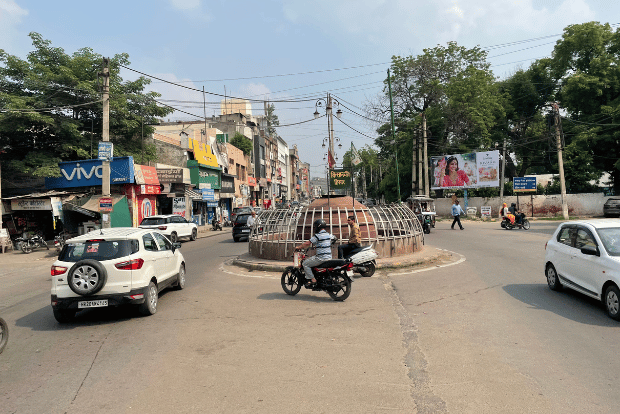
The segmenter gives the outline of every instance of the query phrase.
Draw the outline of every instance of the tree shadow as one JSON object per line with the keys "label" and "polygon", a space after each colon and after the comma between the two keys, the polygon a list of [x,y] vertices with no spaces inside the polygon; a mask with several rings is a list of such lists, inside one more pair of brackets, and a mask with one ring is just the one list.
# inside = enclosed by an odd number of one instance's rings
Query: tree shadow
{"label": "tree shadow", "polygon": [[318,303],[335,302],[326,293],[325,296],[316,296],[304,294],[301,290],[297,295],[293,296],[287,294],[283,292],[275,292],[262,294],[257,297],[257,299],[264,300],[270,300],[301,301]]}

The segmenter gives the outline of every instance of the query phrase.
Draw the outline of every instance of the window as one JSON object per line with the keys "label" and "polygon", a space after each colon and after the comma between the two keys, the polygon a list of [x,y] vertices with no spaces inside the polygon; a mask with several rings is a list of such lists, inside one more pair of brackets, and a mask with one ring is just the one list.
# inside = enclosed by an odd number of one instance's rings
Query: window
{"label": "window", "polygon": [[161,225],[166,223],[166,222],[165,218],[154,218],[148,217],[150,218],[144,218],[141,223],[141,225]]}
{"label": "window", "polygon": [[241,181],[245,181],[246,179],[246,168],[245,166],[241,166],[241,175],[240,179]]}
{"label": "window", "polygon": [[171,220],[172,223],[186,223],[186,220],[182,217],[177,215],[177,216],[172,217]]}
{"label": "window", "polygon": [[139,250],[137,240],[121,240],[115,241],[93,240],[69,244],[62,251],[59,260],[69,262],[77,262],[83,259],[89,259],[101,261],[117,259],[135,253]]}
{"label": "window", "polygon": [[158,251],[157,243],[155,241],[151,234],[146,234],[142,237],[145,250],[150,251]]}
{"label": "window", "polygon": [[558,235],[558,242],[569,246],[572,246],[571,237],[572,233],[574,233],[574,228],[568,226],[564,226],[560,231]]}
{"label": "window", "polygon": [[236,175],[239,179],[240,175],[240,164],[237,163],[236,166]]}
{"label": "window", "polygon": [[172,250],[172,245],[170,241],[159,233],[153,233],[160,250]]}
{"label": "window", "polygon": [[590,232],[580,227],[577,231],[576,238],[575,247],[579,249],[585,246],[596,247],[596,243],[593,237]]}

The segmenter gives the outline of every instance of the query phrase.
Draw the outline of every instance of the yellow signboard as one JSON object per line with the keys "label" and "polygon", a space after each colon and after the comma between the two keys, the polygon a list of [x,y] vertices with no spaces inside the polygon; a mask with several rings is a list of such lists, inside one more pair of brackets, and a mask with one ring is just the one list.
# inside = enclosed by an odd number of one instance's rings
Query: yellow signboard
{"label": "yellow signboard", "polygon": [[209,166],[214,167],[219,167],[216,156],[210,146],[210,145],[203,143],[193,139],[189,139],[189,147],[193,150],[195,159],[198,163]]}

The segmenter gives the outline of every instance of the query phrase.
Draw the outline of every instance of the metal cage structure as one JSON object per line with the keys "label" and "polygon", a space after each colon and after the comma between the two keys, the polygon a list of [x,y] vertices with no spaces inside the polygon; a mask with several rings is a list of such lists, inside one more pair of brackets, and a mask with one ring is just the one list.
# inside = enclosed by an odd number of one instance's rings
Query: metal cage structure
{"label": "metal cage structure", "polygon": [[[362,245],[373,244],[380,257],[392,257],[412,254],[422,249],[424,238],[422,227],[416,215],[405,204],[397,204],[368,207],[355,201],[350,197],[331,198],[331,200],[321,199],[315,200],[310,206],[291,209],[279,209],[263,211],[256,219],[249,238],[249,253],[254,257],[272,260],[290,261],[293,254],[295,246],[310,238],[314,233],[312,224],[318,219],[323,219],[328,223],[327,231],[338,238],[338,244],[347,243],[350,231],[347,221],[347,216],[355,216],[361,232]],[[333,257],[337,257],[337,243],[333,248]]]}

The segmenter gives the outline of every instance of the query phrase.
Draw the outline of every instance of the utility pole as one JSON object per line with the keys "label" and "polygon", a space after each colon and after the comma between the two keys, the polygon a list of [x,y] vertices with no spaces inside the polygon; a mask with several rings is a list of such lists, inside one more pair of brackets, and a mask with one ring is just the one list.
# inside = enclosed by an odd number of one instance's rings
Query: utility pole
{"label": "utility pole", "polygon": [[422,154],[422,146],[420,140],[418,140],[417,143],[416,147],[417,155],[418,180],[417,191],[417,195],[422,195],[423,183],[423,175]]}
{"label": "utility pole", "polygon": [[393,105],[391,87],[390,72],[388,67],[387,73],[387,77],[389,90],[390,103],[391,119],[391,126],[393,142],[395,147],[395,157],[396,167],[397,183],[398,203],[401,203],[400,184],[399,178],[398,155],[398,145],[395,139],[395,129],[394,122]]}
{"label": "utility pole", "polygon": [[[503,200],[504,194],[504,182],[505,176],[506,154],[506,137],[504,137],[503,147],[502,152],[502,166],[501,171],[500,192],[500,203],[503,203],[504,199]],[[502,214],[500,210],[500,217],[501,215]]]}
{"label": "utility pole", "polygon": [[561,188],[561,192],[562,212],[564,221],[569,219],[567,202],[566,197],[566,189],[564,173],[562,150],[561,133],[560,134],[561,124],[561,120],[557,103],[554,103],[553,106],[555,117],[555,130],[556,140],[558,155],[558,161],[560,180]]}
{"label": "utility pole", "polygon": [[416,163],[417,165],[416,158],[416,148],[418,144],[419,132],[419,128],[416,128],[415,134],[413,135],[412,146],[412,174],[411,193],[412,197],[416,195],[418,186],[416,172]]}
{"label": "utility pole", "polygon": [[422,113],[423,129],[423,156],[422,160],[423,164],[424,176],[421,181],[424,183],[424,195],[429,198],[430,193],[429,182],[428,161],[427,138],[427,134],[426,117],[424,112]]}
{"label": "utility pole", "polygon": [[[105,143],[110,141],[109,136],[109,58],[103,58],[103,94],[102,98],[103,102],[103,120],[102,139]],[[110,184],[110,161],[106,160],[102,160],[102,197],[111,197]],[[102,228],[111,228],[110,214],[104,213],[102,216]]]}

